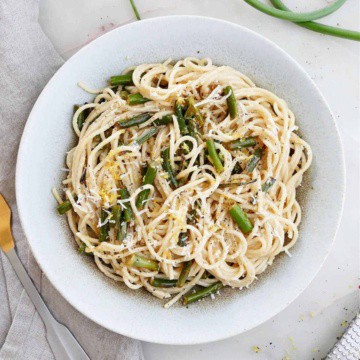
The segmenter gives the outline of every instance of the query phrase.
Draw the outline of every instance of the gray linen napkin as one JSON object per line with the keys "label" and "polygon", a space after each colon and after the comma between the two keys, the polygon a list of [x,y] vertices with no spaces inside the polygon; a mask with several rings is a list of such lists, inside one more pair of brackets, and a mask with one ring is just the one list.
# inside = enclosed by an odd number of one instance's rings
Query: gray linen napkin
{"label": "gray linen napkin", "polygon": [[[31,254],[27,242],[20,226],[15,199],[14,182],[17,151],[22,132],[29,113],[42,89],[57,69],[62,65],[63,61],[41,29],[38,23],[39,0],[0,0],[0,191],[8,201],[13,211],[13,231],[18,254],[51,310],[59,321],[69,327],[89,355],[91,359],[144,360],[140,342],[110,332],[86,318],[69,305],[53,287],[42,273]],[[5,256],[1,253],[0,262],[0,360],[27,359],[46,360],[54,358],[46,339],[44,326],[39,316],[16,276]]]}

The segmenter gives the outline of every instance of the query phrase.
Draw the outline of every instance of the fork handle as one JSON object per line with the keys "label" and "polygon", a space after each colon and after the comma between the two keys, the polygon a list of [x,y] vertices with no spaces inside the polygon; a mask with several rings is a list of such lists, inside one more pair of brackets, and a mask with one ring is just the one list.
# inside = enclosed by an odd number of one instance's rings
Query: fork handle
{"label": "fork handle", "polygon": [[56,320],[50,312],[31,280],[13,248],[5,253],[17,275],[36,308],[44,323],[46,328],[47,338],[54,355],[56,359],[63,360],[90,360],[86,353],[68,329],[63,325],[56,321]]}

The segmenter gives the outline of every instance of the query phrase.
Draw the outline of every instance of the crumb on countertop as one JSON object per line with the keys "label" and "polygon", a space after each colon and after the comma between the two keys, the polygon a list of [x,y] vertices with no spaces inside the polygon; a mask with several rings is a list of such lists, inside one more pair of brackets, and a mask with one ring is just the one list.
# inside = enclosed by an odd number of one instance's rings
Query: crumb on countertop
{"label": "crumb on countertop", "polygon": [[289,336],[291,337],[288,338],[290,342],[292,347],[291,346],[291,351],[293,352],[297,350],[296,345],[295,347],[295,343],[293,337]]}

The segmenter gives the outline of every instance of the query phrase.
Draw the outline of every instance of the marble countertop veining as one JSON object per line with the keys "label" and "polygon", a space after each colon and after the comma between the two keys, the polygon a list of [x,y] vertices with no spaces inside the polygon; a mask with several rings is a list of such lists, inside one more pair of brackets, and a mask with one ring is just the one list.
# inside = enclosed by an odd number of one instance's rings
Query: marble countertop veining
{"label": "marble countertop veining", "polygon": [[[136,0],[138,10],[143,18],[180,14],[202,15],[224,19],[247,27],[265,36],[280,46],[298,61],[314,80],[330,105],[340,132],[345,152],[347,177],[345,203],[342,221],[331,253],[313,282],[289,307],[270,320],[250,331],[226,340],[208,344],[192,346],[165,346],[143,342],[145,358],[149,360],[200,360],[211,359],[271,360],[320,359],[324,357],[342,333],[359,308],[359,241],[360,207],[359,194],[360,114],[359,109],[360,65],[360,44],[314,33],[287,22],[272,18],[257,11],[241,0]],[[39,22],[65,60],[86,44],[109,30],[136,20],[128,0],[41,0]],[[332,25],[360,30],[360,4],[358,0],[348,0],[344,6],[321,22]],[[287,0],[286,4],[298,11],[315,9],[328,4],[329,0]]]}

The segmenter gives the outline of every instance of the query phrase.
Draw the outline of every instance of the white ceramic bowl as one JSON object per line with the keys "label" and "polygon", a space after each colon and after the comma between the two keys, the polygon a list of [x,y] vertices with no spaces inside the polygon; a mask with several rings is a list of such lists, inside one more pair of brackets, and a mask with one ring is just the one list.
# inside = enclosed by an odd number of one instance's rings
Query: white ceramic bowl
{"label": "white ceramic bowl", "polygon": [[[114,30],[94,41],[76,54],[55,74],[43,91],[32,110],[23,135],[19,152],[16,179],[17,200],[22,224],[36,259],[47,277],[68,302],[89,318],[112,331],[142,340],[166,344],[193,344],[219,340],[248,330],[267,320],[285,308],[306,288],[320,268],[328,253],[335,235],[342,209],[344,189],[344,163],[338,132],[327,104],[310,78],[293,59],[273,43],[245,28],[225,21],[193,16],[175,16],[142,20]],[[296,116],[300,132],[313,148],[314,161],[305,179],[301,199],[303,218],[298,242],[292,251],[293,257],[279,256],[272,267],[245,291],[225,289],[215,301],[206,301],[186,307],[178,306],[165,310],[161,302],[143,291],[130,291],[125,287],[106,278],[87,257],[79,254],[67,225],[65,217],[60,217],[55,210],[56,204],[51,193],[52,186],[58,186],[65,175],[60,169],[64,167],[65,152],[73,145],[75,140],[71,125],[72,105],[93,98],[76,86],[79,79],[94,88],[103,87],[109,77],[134,64],[162,61],[168,58],[179,59],[188,56],[209,57],[217,64],[229,65],[248,75],[257,85],[270,90],[286,100]]]}

